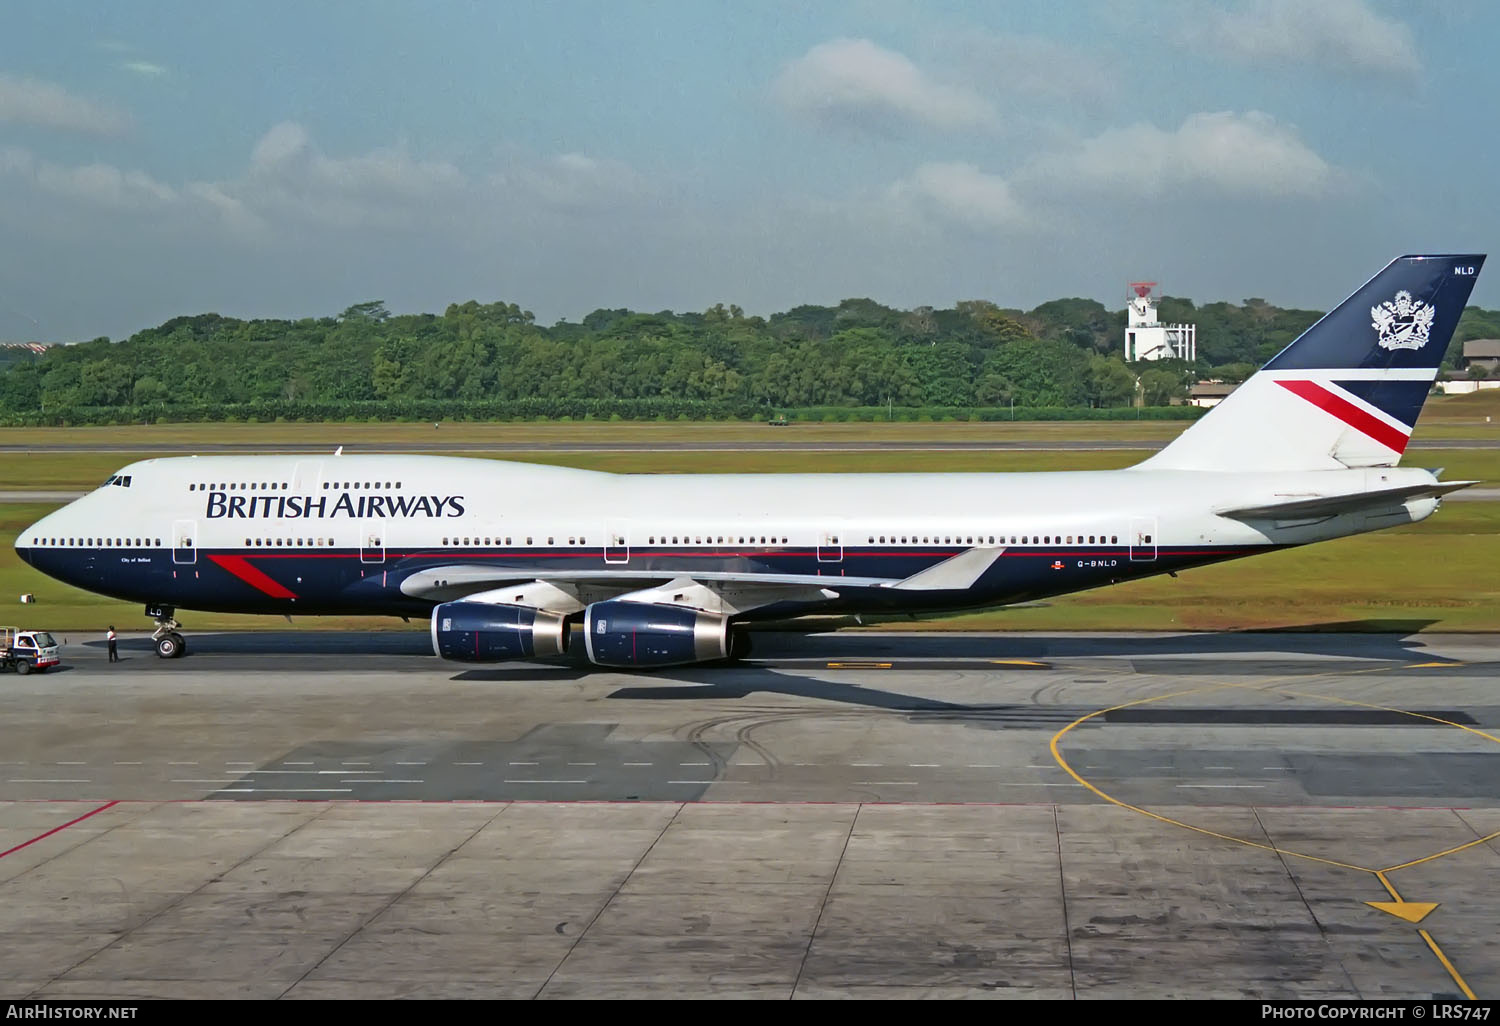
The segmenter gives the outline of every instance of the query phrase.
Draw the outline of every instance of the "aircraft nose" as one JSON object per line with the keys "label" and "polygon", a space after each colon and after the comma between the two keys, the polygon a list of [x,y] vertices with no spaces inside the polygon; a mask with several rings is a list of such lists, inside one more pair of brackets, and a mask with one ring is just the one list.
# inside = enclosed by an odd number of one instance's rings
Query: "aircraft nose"
{"label": "aircraft nose", "polygon": [[34,540],[46,535],[48,522],[52,519],[52,514],[36,522],[18,533],[14,541],[14,548],[19,558],[29,565],[36,566],[35,559],[38,551],[34,544]]}

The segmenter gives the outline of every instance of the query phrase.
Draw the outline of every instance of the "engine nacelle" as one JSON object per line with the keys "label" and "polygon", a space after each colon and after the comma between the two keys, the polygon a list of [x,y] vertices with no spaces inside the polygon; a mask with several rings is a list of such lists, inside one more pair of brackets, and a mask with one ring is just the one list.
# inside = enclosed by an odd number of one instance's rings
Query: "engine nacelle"
{"label": "engine nacelle", "polygon": [[431,623],[433,648],[437,655],[445,659],[469,662],[495,662],[521,658],[558,655],[566,650],[569,633],[564,614],[521,606],[476,602],[454,601],[440,604],[433,609]]}
{"label": "engine nacelle", "polygon": [[612,600],[592,604],[586,608],[584,625],[586,648],[589,660],[597,665],[620,667],[656,667],[704,662],[728,658],[731,650],[729,623],[726,616],[676,606]]}

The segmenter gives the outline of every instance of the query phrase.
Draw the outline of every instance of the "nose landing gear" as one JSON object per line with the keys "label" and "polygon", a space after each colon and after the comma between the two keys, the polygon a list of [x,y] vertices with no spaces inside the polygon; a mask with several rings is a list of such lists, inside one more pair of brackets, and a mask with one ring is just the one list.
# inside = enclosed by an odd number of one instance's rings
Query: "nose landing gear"
{"label": "nose landing gear", "polygon": [[180,625],[174,617],[175,609],[169,606],[147,605],[146,614],[154,619],[156,626],[152,638],[157,655],[162,658],[169,659],[181,657],[186,651],[186,642],[180,631]]}

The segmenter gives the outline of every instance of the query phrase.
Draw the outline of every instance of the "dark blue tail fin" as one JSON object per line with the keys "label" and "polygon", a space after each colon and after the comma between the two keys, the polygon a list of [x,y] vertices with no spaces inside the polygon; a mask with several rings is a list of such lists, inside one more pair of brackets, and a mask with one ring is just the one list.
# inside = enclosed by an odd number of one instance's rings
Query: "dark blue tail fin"
{"label": "dark blue tail fin", "polygon": [[1395,260],[1295,340],[1209,414],[1142,466],[1153,468],[1248,470],[1297,470],[1394,465],[1400,459],[1485,259],[1484,254],[1404,256]]}
{"label": "dark blue tail fin", "polygon": [[1438,368],[1486,257],[1472,254],[1444,256],[1404,256],[1395,260],[1331,312],[1323,317],[1265,365],[1264,370]]}

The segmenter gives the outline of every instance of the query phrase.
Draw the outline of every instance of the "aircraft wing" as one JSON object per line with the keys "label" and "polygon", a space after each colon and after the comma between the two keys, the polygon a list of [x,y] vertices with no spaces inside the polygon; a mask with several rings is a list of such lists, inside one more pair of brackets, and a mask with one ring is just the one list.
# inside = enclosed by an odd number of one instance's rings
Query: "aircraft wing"
{"label": "aircraft wing", "polygon": [[885,578],[713,571],[686,574],[681,570],[653,570],[623,566],[616,570],[595,567],[587,570],[541,570],[488,565],[456,564],[423,570],[406,578],[401,585],[403,594],[440,602],[461,599],[547,608],[566,613],[579,611],[591,602],[611,598],[675,605],[732,614],[784,601],[825,601],[839,597],[840,587],[871,587],[899,583]]}
{"label": "aircraft wing", "polygon": [[1436,497],[1479,483],[1478,481],[1454,481],[1376,490],[1331,496],[1302,497],[1290,495],[1279,501],[1256,506],[1214,509],[1217,515],[1240,520],[1283,519],[1298,517],[1329,516],[1372,508],[1395,505],[1413,498]]}
{"label": "aircraft wing", "polygon": [[654,570],[623,566],[618,569],[550,570],[471,564],[455,564],[422,570],[402,580],[401,589],[405,595],[441,602],[460,599],[546,608],[565,613],[579,611],[591,602],[611,597],[733,614],[781,602],[818,602],[839,598],[840,588],[889,588],[903,590],[964,590],[972,586],[1004,550],[997,547],[970,548],[906,579],[892,578],[721,571]]}

